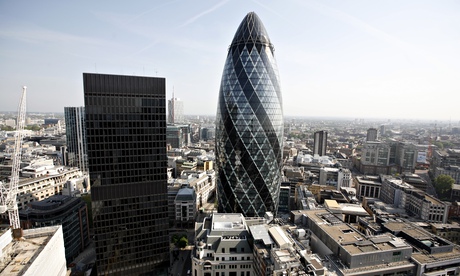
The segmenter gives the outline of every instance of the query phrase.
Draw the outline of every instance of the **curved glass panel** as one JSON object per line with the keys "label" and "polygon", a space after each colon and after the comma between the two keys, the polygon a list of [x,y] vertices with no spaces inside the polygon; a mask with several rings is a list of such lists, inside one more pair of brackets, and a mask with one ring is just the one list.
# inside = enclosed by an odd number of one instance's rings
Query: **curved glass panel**
{"label": "curved glass panel", "polygon": [[249,13],[243,20],[238,29],[230,46],[222,75],[216,120],[216,164],[219,171],[218,184],[218,194],[219,212],[232,213],[241,213],[245,216],[264,216],[265,212],[270,211],[276,213],[278,205],[281,179],[283,128],[283,116],[281,92],[278,71],[274,55],[274,48],[262,23],[256,13]]}

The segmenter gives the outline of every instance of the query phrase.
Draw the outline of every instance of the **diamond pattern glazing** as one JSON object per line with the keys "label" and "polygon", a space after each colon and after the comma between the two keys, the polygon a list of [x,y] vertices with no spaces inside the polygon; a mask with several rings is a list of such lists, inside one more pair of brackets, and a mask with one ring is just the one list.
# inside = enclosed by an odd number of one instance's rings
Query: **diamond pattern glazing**
{"label": "diamond pattern glazing", "polygon": [[224,68],[221,82],[216,120],[216,161],[219,172],[218,183],[218,196],[219,212],[233,213],[241,213],[245,216],[264,216],[265,212],[270,211],[276,213],[278,207],[282,160],[283,119],[282,102],[278,71],[274,55],[274,48],[262,23],[255,13],[249,13],[243,20],[238,29],[230,46]]}

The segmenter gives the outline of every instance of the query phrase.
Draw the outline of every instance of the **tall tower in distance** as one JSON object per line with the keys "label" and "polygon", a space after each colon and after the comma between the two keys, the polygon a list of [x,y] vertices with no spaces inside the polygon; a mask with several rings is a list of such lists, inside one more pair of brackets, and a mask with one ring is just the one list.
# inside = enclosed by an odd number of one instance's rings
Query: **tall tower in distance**
{"label": "tall tower in distance", "polygon": [[87,145],[86,140],[85,112],[85,107],[64,107],[65,120],[66,132],[66,137],[68,166],[77,167],[83,172],[88,173]]}
{"label": "tall tower in distance", "polygon": [[83,77],[89,169],[92,189],[91,193],[94,230],[96,246],[96,265],[98,275],[166,275],[169,264],[169,253],[167,185],[165,78],[83,73]]}
{"label": "tall tower in distance", "polygon": [[274,55],[274,48],[260,19],[254,12],[249,12],[238,27],[228,51],[221,81],[216,120],[216,163],[219,174],[217,183],[218,203],[218,211],[225,213],[241,213],[245,216],[256,216],[263,217],[265,213],[269,211],[276,213],[278,207],[282,165],[283,115],[282,98],[278,71]]}
{"label": "tall tower in distance", "polygon": [[370,142],[373,141],[377,141],[378,137],[378,130],[375,128],[369,128],[367,131],[366,141]]}
{"label": "tall tower in distance", "polygon": [[168,123],[171,124],[184,123],[185,120],[183,111],[184,109],[183,101],[182,101],[178,98],[174,98],[174,91],[172,97],[168,102]]}
{"label": "tall tower in distance", "polygon": [[320,156],[325,156],[327,151],[327,138],[328,132],[326,131],[318,131],[314,133],[314,148],[313,152],[314,154],[318,154]]}

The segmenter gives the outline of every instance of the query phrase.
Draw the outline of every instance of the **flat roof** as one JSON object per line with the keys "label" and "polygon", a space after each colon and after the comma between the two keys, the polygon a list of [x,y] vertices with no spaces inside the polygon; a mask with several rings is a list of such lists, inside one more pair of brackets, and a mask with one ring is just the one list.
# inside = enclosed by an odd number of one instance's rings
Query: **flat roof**
{"label": "flat roof", "polygon": [[244,218],[242,214],[233,214],[227,213],[223,214],[215,213],[212,218],[212,230],[226,230],[224,231],[232,230],[236,230],[240,231],[247,228],[244,222]]}
{"label": "flat roof", "polygon": [[290,241],[284,232],[279,226],[274,226],[276,227],[271,227],[268,231],[271,236],[276,243],[277,243],[280,248],[283,248],[288,247],[292,245],[291,241]]}
{"label": "flat roof", "polygon": [[431,254],[416,253],[412,254],[412,259],[413,259],[422,264],[425,263],[445,262],[450,264],[455,263],[460,266],[460,250],[457,248],[455,246],[451,252],[447,252]]}
{"label": "flat roof", "polygon": [[335,209],[340,209],[340,205],[338,204],[336,200],[325,199],[324,202],[324,203],[326,207],[332,209],[330,208]]}
{"label": "flat roof", "polygon": [[249,226],[250,231],[255,241],[256,240],[262,240],[265,246],[266,245],[270,245],[274,243],[268,232],[268,230],[266,226],[262,224],[260,225],[255,225]]}
{"label": "flat roof", "polygon": [[325,218],[329,217],[331,214],[324,210],[314,210],[310,211],[304,211],[304,214],[314,221],[320,226],[322,230],[328,234],[332,239],[337,240],[341,247],[352,255],[368,252],[380,252],[388,250],[392,250],[398,247],[411,247],[407,243],[400,239],[389,233],[376,236],[367,237],[350,226],[342,222],[340,223],[329,223]]}
{"label": "flat roof", "polygon": [[438,199],[431,196],[427,194],[425,194],[425,199],[429,201],[433,204],[439,205],[443,204],[443,202],[439,200]]}
{"label": "flat roof", "polygon": [[[6,275],[10,276],[19,275],[23,275],[31,265],[36,257],[40,254],[51,238],[61,226],[52,226],[50,227],[38,228],[34,229],[24,230],[24,240],[18,241],[13,240],[4,248],[1,250],[10,250],[15,252],[14,258],[7,260],[3,263],[0,263],[0,275]],[[10,232],[5,233],[9,236]]]}

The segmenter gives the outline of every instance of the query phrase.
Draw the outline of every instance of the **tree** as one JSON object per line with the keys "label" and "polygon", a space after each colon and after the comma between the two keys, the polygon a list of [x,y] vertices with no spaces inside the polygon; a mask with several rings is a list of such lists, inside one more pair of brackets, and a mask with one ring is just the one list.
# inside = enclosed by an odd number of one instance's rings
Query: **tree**
{"label": "tree", "polygon": [[177,245],[177,244],[179,240],[179,236],[175,234],[174,234],[171,239],[171,242],[176,245]]}
{"label": "tree", "polygon": [[188,244],[188,240],[186,236],[182,236],[179,240],[177,244],[178,247],[181,248],[185,248]]}
{"label": "tree", "polygon": [[435,180],[435,188],[437,193],[440,198],[443,197],[448,197],[448,193],[452,188],[455,181],[451,176],[447,175],[439,175]]}
{"label": "tree", "polygon": [[440,150],[444,149],[444,144],[442,142],[438,141],[434,141],[433,144],[434,145],[440,149],[442,149]]}
{"label": "tree", "polygon": [[7,131],[13,131],[14,129],[13,127],[5,125],[1,125],[3,126],[0,126],[0,130]]}
{"label": "tree", "polygon": [[36,125],[28,125],[30,126],[26,126],[25,129],[34,131],[38,131],[42,128],[40,126]]}

